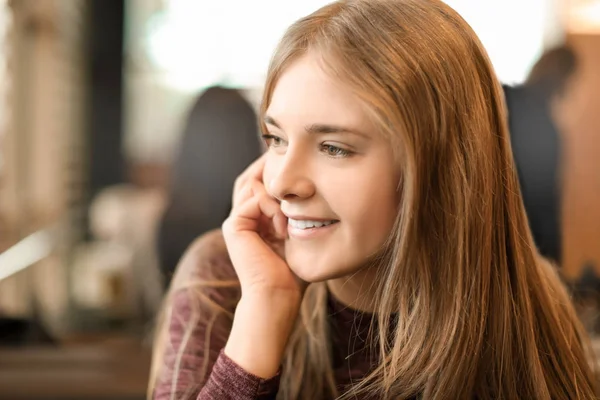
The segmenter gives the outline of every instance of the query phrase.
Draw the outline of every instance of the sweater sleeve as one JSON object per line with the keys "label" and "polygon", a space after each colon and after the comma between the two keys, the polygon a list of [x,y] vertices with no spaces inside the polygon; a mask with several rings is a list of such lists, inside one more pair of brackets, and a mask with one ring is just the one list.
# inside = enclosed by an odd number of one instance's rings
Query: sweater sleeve
{"label": "sweater sleeve", "polygon": [[201,391],[196,400],[250,400],[257,399],[264,400],[276,398],[279,386],[279,374],[269,379],[263,379],[249,373],[239,366],[221,351],[210,376],[206,384]]}
{"label": "sweater sleeve", "polygon": [[[179,400],[186,399],[207,400],[211,399],[234,400],[274,399],[278,391],[279,383],[279,375],[266,379],[262,379],[249,373],[236,364],[223,353],[231,328],[235,307],[239,298],[239,287],[234,269],[229,260],[224,242],[219,231],[204,236],[192,245],[183,258],[175,275],[166,305],[163,323],[158,329],[164,337],[155,347],[153,357],[158,360],[157,373],[154,381],[153,396],[155,400]],[[194,282],[209,282],[218,284],[204,285],[193,285]]]}

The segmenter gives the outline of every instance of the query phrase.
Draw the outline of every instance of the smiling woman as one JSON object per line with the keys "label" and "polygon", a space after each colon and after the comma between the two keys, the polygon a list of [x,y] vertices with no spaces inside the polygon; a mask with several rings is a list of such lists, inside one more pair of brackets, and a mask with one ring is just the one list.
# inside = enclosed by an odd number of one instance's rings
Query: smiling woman
{"label": "smiling woman", "polygon": [[324,7],[292,24],[277,47],[269,69],[260,111],[261,128],[268,151],[237,179],[233,195],[233,209],[221,229],[201,237],[190,249],[180,264],[168,297],[155,348],[151,393],[155,399],[343,399],[596,399],[596,378],[588,364],[587,337],[555,272],[537,252],[528,227],[511,152],[502,91],[486,52],[467,22],[439,0],[341,0]]}

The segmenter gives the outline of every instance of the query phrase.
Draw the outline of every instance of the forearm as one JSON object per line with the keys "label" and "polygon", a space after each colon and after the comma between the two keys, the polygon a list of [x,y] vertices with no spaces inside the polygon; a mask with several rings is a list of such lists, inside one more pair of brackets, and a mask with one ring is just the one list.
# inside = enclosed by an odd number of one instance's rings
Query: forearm
{"label": "forearm", "polygon": [[295,296],[291,296],[287,295],[255,295],[243,296],[236,309],[232,329],[224,351],[227,356],[249,373],[265,379],[274,376],[279,370],[287,343],[295,323],[298,314],[300,298]]}

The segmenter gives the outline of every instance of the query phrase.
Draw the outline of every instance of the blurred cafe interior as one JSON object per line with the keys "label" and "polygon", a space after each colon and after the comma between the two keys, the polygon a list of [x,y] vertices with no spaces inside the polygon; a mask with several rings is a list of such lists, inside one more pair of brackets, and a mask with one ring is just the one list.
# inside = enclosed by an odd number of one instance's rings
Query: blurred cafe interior
{"label": "blurred cafe interior", "polygon": [[[182,253],[195,237],[220,226],[228,211],[234,176],[262,152],[256,133],[256,113],[271,52],[288,24],[325,4],[325,0],[0,0],[0,400],[51,399],[140,400],[146,397],[153,326],[172,273]],[[489,53],[504,88],[511,117],[511,138],[531,228],[541,253],[554,260],[573,293],[581,318],[593,337],[600,333],[600,0],[447,0],[475,29]],[[528,102],[528,90],[538,82],[550,83],[549,102]],[[234,121],[227,129],[219,123],[224,120]]]}

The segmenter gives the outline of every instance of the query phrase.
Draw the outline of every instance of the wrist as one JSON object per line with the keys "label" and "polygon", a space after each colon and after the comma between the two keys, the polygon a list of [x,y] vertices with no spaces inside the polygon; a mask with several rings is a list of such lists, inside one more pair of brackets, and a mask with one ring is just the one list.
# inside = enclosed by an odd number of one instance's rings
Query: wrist
{"label": "wrist", "polygon": [[303,295],[300,291],[286,289],[272,288],[254,287],[252,288],[242,288],[241,297],[238,306],[241,305],[250,308],[256,308],[260,310],[272,308],[275,308],[275,311],[284,312],[299,310]]}
{"label": "wrist", "polygon": [[298,315],[301,299],[290,295],[282,296],[262,292],[243,295],[237,306],[231,332],[224,351],[227,356],[248,372],[265,379],[274,376],[280,368],[286,346],[295,324]]}

